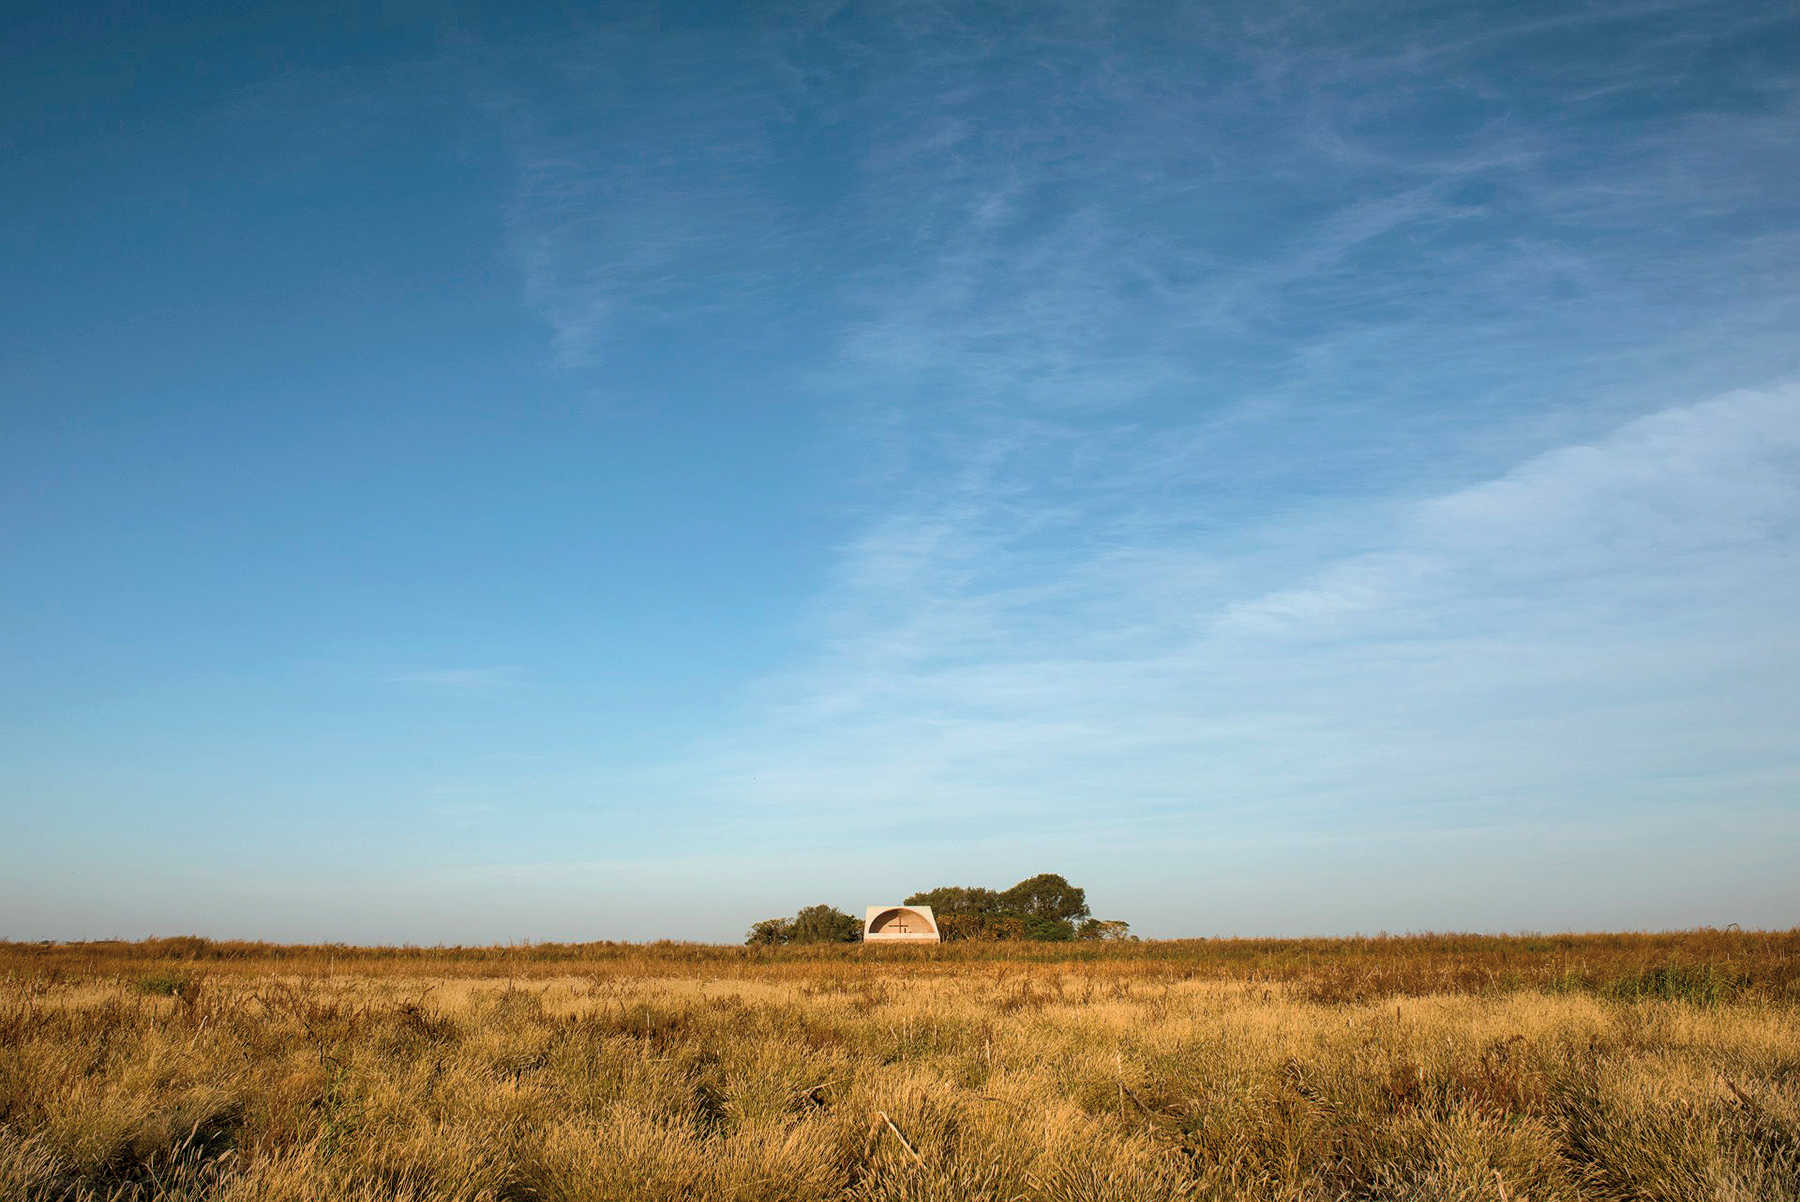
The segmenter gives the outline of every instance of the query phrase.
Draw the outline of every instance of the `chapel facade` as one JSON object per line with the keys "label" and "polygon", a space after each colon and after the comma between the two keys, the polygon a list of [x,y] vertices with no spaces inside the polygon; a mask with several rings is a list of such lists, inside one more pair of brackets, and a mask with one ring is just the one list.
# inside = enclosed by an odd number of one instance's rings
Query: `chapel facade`
{"label": "chapel facade", "polygon": [[930,906],[871,906],[867,908],[863,928],[863,941],[869,943],[938,943],[942,940]]}

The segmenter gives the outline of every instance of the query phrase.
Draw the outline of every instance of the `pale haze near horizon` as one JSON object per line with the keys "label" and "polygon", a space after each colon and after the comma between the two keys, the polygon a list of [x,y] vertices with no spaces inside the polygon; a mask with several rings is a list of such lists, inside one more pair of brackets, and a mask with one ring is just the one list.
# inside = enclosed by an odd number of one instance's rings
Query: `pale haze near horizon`
{"label": "pale haze near horizon", "polygon": [[1800,923],[1800,628],[1799,17],[1756,3],[1555,6],[622,5],[533,17],[473,7],[24,14],[7,36],[0,382],[0,938],[170,935],[410,943],[740,937],[752,921],[823,901],[854,911],[926,888],[1061,872],[1144,936],[1791,926]]}

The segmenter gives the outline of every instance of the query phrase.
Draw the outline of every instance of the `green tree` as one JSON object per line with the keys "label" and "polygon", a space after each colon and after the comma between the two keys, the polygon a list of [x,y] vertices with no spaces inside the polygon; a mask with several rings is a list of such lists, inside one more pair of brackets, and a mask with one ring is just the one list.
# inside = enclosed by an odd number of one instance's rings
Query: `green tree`
{"label": "green tree", "polygon": [[906,899],[905,904],[930,906],[938,920],[940,933],[947,941],[964,939],[1062,941],[1078,938],[1124,938],[1111,932],[1112,923],[1088,929],[1080,923],[1090,915],[1084,891],[1057,874],[1038,874],[1000,893],[988,888],[947,886],[916,893]]}
{"label": "green tree", "polygon": [[862,924],[855,918],[829,905],[821,904],[804,908],[798,912],[792,921],[791,943],[830,943],[853,942],[860,940]]}
{"label": "green tree", "polygon": [[1071,921],[1035,916],[1028,916],[1020,920],[1024,923],[1025,937],[1030,940],[1055,942],[1070,941],[1076,938],[1076,928]]}
{"label": "green tree", "polygon": [[941,938],[947,941],[1003,938],[994,925],[1000,914],[999,893],[989,888],[947,886],[913,894],[905,899],[904,904],[930,906],[937,922]]}
{"label": "green tree", "polygon": [[998,895],[999,906],[1003,912],[1069,924],[1071,936],[1051,936],[1057,938],[1072,937],[1074,922],[1088,917],[1090,913],[1083,889],[1073,886],[1060,874],[1044,873],[1024,880]]}
{"label": "green tree", "polygon": [[1002,914],[995,914],[982,919],[982,931],[981,938],[998,941],[1019,941],[1031,938],[1027,919],[1018,915]]}
{"label": "green tree", "polygon": [[904,904],[929,906],[938,918],[979,917],[994,913],[999,909],[999,896],[994,890],[981,887],[942,887],[914,894],[906,898]]}
{"label": "green tree", "polygon": [[1077,930],[1077,938],[1084,940],[1115,941],[1127,941],[1137,939],[1129,932],[1129,923],[1118,920],[1104,920],[1089,918],[1082,922]]}
{"label": "green tree", "polygon": [[788,943],[792,940],[794,931],[794,919],[770,918],[755,923],[748,933],[745,943],[749,946],[770,946]]}

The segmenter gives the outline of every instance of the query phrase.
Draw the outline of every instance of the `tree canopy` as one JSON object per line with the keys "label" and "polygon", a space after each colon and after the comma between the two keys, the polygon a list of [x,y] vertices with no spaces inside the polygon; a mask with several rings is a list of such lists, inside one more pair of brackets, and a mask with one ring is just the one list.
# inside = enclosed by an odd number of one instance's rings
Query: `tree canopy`
{"label": "tree canopy", "polygon": [[939,921],[940,934],[947,940],[974,939],[1062,941],[1074,939],[1128,938],[1128,923],[1091,919],[1084,889],[1070,884],[1061,874],[1043,873],[1023,880],[1002,892],[983,887],[944,886],[907,897],[905,904],[931,906]]}
{"label": "tree canopy", "polygon": [[980,887],[962,887],[948,886],[914,894],[906,898],[904,904],[929,906],[939,919],[993,913],[999,908],[1000,895],[993,890]]}
{"label": "tree canopy", "polygon": [[1023,880],[1000,894],[998,900],[1002,908],[1028,917],[1060,922],[1069,922],[1088,917],[1090,913],[1083,889],[1073,886],[1060,874],[1045,873]]}
{"label": "tree canopy", "polygon": [[793,918],[770,918],[755,923],[747,934],[746,944],[752,946],[767,946],[794,943],[832,943],[860,941],[862,924],[855,918],[825,903],[802,908]]}
{"label": "tree canopy", "polygon": [[854,942],[861,938],[862,922],[830,905],[820,904],[804,908],[797,913],[793,921],[792,943],[823,943]]}

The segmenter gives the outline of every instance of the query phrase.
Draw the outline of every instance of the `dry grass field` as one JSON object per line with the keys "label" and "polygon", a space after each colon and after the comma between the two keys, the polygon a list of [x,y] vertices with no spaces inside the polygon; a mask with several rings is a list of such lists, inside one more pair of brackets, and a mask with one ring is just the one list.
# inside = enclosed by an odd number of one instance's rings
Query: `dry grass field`
{"label": "dry grass field", "polygon": [[941,948],[722,948],[672,944],[459,949],[299,948],[184,940],[66,945],[0,944],[0,1199],[1281,1199],[1800,1200],[1800,933],[1708,931],[1675,935],[1168,942],[1110,945],[952,945]]}

